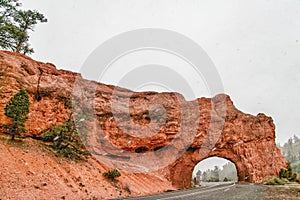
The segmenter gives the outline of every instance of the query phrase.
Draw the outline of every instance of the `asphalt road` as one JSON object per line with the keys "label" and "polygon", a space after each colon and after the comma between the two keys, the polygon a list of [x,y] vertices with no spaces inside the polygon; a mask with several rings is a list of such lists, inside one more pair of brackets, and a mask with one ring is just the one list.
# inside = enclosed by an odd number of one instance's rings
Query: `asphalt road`
{"label": "asphalt road", "polygon": [[170,192],[166,192],[161,194],[146,196],[133,197],[129,198],[123,198],[125,199],[132,200],[136,199],[141,200],[170,200],[174,199],[179,200],[199,200],[197,199],[206,200],[229,200],[236,199],[241,200],[239,199],[245,200],[249,199],[250,200],[260,199],[266,189],[266,187],[262,185],[250,184],[246,184],[224,183],[211,183],[200,186],[201,187],[184,190]]}

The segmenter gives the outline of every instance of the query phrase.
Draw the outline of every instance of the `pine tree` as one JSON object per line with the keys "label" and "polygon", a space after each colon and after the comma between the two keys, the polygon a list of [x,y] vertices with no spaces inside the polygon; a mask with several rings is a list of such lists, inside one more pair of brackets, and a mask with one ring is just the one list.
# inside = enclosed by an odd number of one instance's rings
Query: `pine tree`
{"label": "pine tree", "polygon": [[30,54],[35,51],[30,47],[29,40],[29,31],[33,31],[36,24],[40,22],[43,23],[48,21],[44,16],[44,15],[35,10],[29,10],[19,9],[23,5],[17,0],[2,0],[0,6],[0,48],[1,48],[25,54]]}
{"label": "pine tree", "polygon": [[205,170],[202,174],[202,179],[200,179],[204,182],[208,181],[208,175],[206,171]]}
{"label": "pine tree", "polygon": [[220,170],[218,166],[215,166],[213,172],[212,170],[212,175],[211,180],[214,182],[218,182],[219,180],[219,174]]}
{"label": "pine tree", "polygon": [[10,125],[6,125],[7,129],[11,132],[12,140],[14,140],[15,135],[18,135],[23,132],[26,132],[25,125],[25,123],[27,119],[27,115],[29,112],[29,108],[30,104],[28,94],[24,89],[21,89],[18,93],[13,96],[8,103],[5,108],[5,115],[10,118],[12,118],[12,121]]}

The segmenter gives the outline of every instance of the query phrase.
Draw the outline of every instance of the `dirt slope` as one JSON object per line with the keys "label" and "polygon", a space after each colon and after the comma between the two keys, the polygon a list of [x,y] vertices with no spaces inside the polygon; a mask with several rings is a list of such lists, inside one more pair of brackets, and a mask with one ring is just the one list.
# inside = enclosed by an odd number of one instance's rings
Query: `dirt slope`
{"label": "dirt slope", "polygon": [[129,196],[130,195],[140,195],[161,192],[172,187],[154,175],[126,174],[122,172],[118,182],[114,183],[103,177],[102,173],[109,170],[96,160],[90,157],[87,161],[76,162],[68,160],[64,158],[57,157],[43,146],[40,142],[30,139],[11,141],[6,137],[1,135],[0,146],[0,199],[91,199],[105,199]]}

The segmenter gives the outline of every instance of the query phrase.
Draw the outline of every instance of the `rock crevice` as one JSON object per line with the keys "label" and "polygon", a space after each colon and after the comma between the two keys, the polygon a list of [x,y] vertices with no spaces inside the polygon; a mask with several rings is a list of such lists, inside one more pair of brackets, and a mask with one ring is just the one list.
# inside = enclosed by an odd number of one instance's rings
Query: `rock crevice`
{"label": "rock crevice", "polygon": [[43,74],[43,72],[39,67],[38,70],[39,68],[39,73],[38,77],[37,86],[36,96],[36,100],[39,101],[42,99],[40,91],[40,84],[41,78]]}

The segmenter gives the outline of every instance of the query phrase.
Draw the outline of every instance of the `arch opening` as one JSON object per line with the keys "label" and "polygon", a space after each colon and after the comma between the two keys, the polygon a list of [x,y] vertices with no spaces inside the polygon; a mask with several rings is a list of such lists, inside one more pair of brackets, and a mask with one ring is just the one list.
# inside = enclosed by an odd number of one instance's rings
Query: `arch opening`
{"label": "arch opening", "polygon": [[192,185],[206,185],[210,183],[211,182],[237,182],[238,180],[238,173],[236,165],[232,161],[220,157],[214,156],[215,157],[210,157],[202,160],[195,166],[192,175]]}

